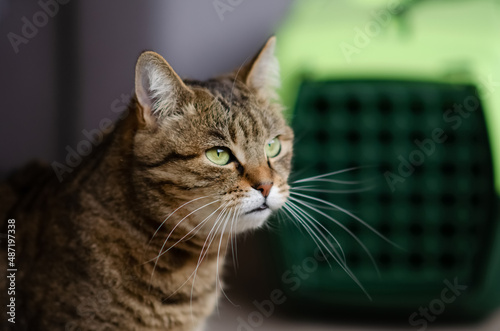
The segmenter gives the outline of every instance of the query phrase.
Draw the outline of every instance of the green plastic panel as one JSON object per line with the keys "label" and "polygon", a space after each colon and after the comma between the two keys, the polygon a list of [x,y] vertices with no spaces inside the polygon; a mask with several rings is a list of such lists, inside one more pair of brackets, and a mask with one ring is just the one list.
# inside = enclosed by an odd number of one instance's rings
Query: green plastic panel
{"label": "green plastic panel", "polygon": [[[480,285],[490,257],[492,236],[496,223],[496,208],[497,198],[494,187],[492,158],[482,105],[478,102],[474,111],[450,112],[457,105],[464,105],[464,101],[478,93],[473,86],[409,81],[341,80],[337,81],[304,81],[299,90],[292,123],[296,136],[294,163],[297,179],[354,167],[364,167],[329,177],[341,183],[313,182],[293,184],[305,187],[306,191],[295,191],[329,201],[353,213],[403,249],[394,247],[351,216],[333,208],[321,210],[348,228],[368,249],[380,270],[380,276],[367,253],[349,234],[331,221],[310,210],[311,214],[339,241],[346,256],[346,263],[373,298],[372,304],[353,280],[333,261],[320,263],[318,269],[303,280],[299,289],[289,294],[297,299],[306,298],[314,302],[371,304],[379,306],[382,302],[413,307],[430,299],[443,288],[443,280],[457,278],[472,289]],[[316,245],[305,232],[287,224],[277,237],[280,242],[281,260],[285,268],[301,264],[314,254]],[[336,194],[328,193],[311,193],[309,189],[351,190],[368,189],[360,192]],[[318,205],[322,203],[295,195],[305,201]]]}

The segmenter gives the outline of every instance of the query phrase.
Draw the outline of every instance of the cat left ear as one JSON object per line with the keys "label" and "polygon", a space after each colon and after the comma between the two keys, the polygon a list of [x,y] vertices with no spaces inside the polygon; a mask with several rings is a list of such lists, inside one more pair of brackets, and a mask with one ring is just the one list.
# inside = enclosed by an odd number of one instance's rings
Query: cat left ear
{"label": "cat left ear", "polygon": [[179,106],[179,102],[186,99],[192,92],[184,83],[182,80],[165,60],[165,59],[155,52],[148,51],[141,54],[136,65],[135,90],[136,96],[142,111],[142,118],[147,125],[156,125],[157,121],[162,119],[173,113]]}
{"label": "cat left ear", "polygon": [[277,99],[277,90],[280,86],[281,80],[280,82],[279,64],[278,60],[274,54],[276,42],[276,37],[272,36],[256,56],[252,60],[248,65],[242,68],[241,73],[244,82],[248,86],[256,91],[258,95],[268,99]]}

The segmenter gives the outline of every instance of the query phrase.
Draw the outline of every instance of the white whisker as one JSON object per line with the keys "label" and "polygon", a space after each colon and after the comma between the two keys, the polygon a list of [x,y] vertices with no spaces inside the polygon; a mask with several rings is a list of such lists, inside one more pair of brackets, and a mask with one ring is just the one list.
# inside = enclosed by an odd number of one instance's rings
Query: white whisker
{"label": "white whisker", "polygon": [[307,195],[295,192],[291,192],[291,194],[309,199],[323,203],[337,209],[342,212],[346,214],[359,222],[369,229],[385,241],[394,246],[404,251],[402,247],[390,240],[375,229],[367,223],[355,215],[343,208],[328,201]]}
{"label": "white whisker", "polygon": [[309,202],[310,205],[323,210],[326,210],[339,213],[343,213],[341,211],[336,208],[324,205],[325,204],[318,204],[311,202]]}
{"label": "white whisker", "polygon": [[294,182],[291,183],[294,184],[303,182],[307,182],[313,180],[319,179],[330,176],[336,175],[338,174],[347,172],[361,169],[366,168],[370,168],[374,166],[360,166],[358,167],[353,167],[340,170],[324,174],[310,177],[294,181]]}
{"label": "white whisker", "polygon": [[[166,244],[168,240],[173,233],[180,224],[190,216],[196,212],[202,209],[219,201],[221,200],[215,200],[200,207],[191,212],[184,217],[178,222],[176,224],[168,235],[164,242],[156,259],[158,262],[159,257],[163,255],[162,251]],[[156,267],[156,262],[155,265]]]}
{"label": "white whisker", "polygon": [[237,237],[235,222],[236,222],[240,212],[241,208],[238,208],[233,214],[233,216],[231,222],[230,235],[230,239],[231,249],[232,253],[233,267],[236,273],[236,271],[238,266],[237,251],[237,246],[236,235]]}
{"label": "white whisker", "polygon": [[318,209],[311,206],[307,203],[295,198],[291,197],[289,198],[294,201],[295,201],[316,212],[320,214],[330,220],[336,224],[349,234],[363,249],[366,253],[370,259],[376,270],[378,275],[380,276],[379,268],[378,267],[372,255],[368,249],[355,234],[351,231],[344,225],[337,220],[333,218],[327,214]]}
{"label": "white whisker", "polygon": [[[333,255],[329,249],[325,247],[329,254],[339,265],[351,278],[360,288],[371,301],[372,299],[369,294],[361,283],[347,265],[340,262],[340,260],[334,255]],[[298,215],[291,210],[290,207],[285,205],[283,208],[296,217],[295,220],[299,221],[300,223],[307,231],[317,246],[321,253],[325,257],[327,256],[323,251],[319,244],[317,242],[313,235],[314,233],[307,225],[304,221],[300,221],[302,219]],[[328,260],[325,261],[332,267],[331,266]],[[293,216],[291,219],[294,220]],[[321,242],[324,246],[322,240]]]}
{"label": "white whisker", "polygon": [[373,189],[374,189],[374,185],[369,187],[364,188],[349,190],[333,190],[319,189],[315,189],[303,187],[291,187],[290,190],[295,191],[303,191],[312,192],[323,193],[338,194],[342,194],[357,193],[369,191]]}
{"label": "white whisker", "polygon": [[[171,294],[166,298],[163,301],[167,300],[176,293],[194,276],[197,269],[199,266],[200,260],[199,258],[197,265],[195,269],[187,279]],[[202,253],[208,240],[208,238],[217,224],[218,221],[220,216],[223,211],[221,211],[221,212],[218,216],[214,222],[212,229],[207,236],[207,239],[204,244],[202,248]],[[215,213],[211,213],[207,218],[206,217],[202,223],[205,222],[205,224],[208,220]],[[221,206],[217,208],[214,212],[215,212],[224,207],[226,205],[221,205]],[[201,223],[197,225],[197,227],[201,225]],[[201,253],[200,253],[200,259],[201,257]],[[181,240],[177,241],[180,242],[180,241]]]}
{"label": "white whisker", "polygon": [[[191,316],[193,316],[192,303],[192,299],[194,291],[194,287],[198,270],[205,257],[208,253],[210,247],[216,235],[216,234],[223,222],[222,219],[225,215],[227,208],[227,204],[225,204],[223,210],[219,214],[215,221],[213,226],[209,233],[208,232],[207,238],[204,243],[201,250],[197,265],[193,272],[194,276],[193,276],[191,292],[190,296],[190,300]],[[208,241],[208,247],[207,245]],[[206,245],[206,249],[205,248]]]}
{"label": "white whisker", "polygon": [[[160,257],[166,253],[172,248],[182,241],[191,239],[201,228],[215,213],[223,207],[224,206],[220,206],[216,209],[203,220],[181,238],[175,243],[167,249],[165,251],[161,251],[159,255],[152,259],[146,262],[147,263],[159,258]],[[164,243],[165,244],[169,238],[167,237],[167,238]],[[172,231],[169,235],[169,237],[172,233]],[[215,202],[219,201],[218,199],[217,201],[213,201]],[[193,234],[190,236],[188,235]]]}
{"label": "white whisker", "polygon": [[305,182],[309,183],[310,182],[324,182],[340,184],[353,185],[357,185],[363,183],[362,181],[350,181],[340,180],[321,178],[314,178],[312,179],[305,179],[294,182],[292,184],[302,183]]}
{"label": "white whisker", "polygon": [[[344,270],[343,265],[339,260],[338,262],[337,258],[324,244],[310,228],[307,224],[290,206],[286,205],[282,207],[284,208],[283,209],[290,214],[292,220],[296,220],[307,232],[308,236],[309,235],[320,251],[321,254],[326,257],[326,256],[330,255]],[[328,260],[328,259],[326,261],[330,267],[332,266]],[[322,250],[324,249],[329,253],[327,254]]]}
{"label": "white whisker", "polygon": [[[224,296],[233,306],[238,306],[232,302],[225,292],[222,286],[222,281],[221,283],[219,269],[220,254],[222,243],[223,238],[226,227],[228,225],[229,221],[231,218],[233,211],[231,208],[226,216],[224,221],[224,225],[221,231],[217,254],[216,271],[216,289],[217,287],[217,282],[221,292]],[[217,313],[219,314],[219,301],[217,301],[216,304]]]}
{"label": "white whisker", "polygon": [[168,240],[176,228],[181,223],[188,217],[197,211],[219,201],[220,200],[216,200],[196,209],[192,212],[187,215],[176,224],[165,240],[162,246],[158,255],[154,258],[150,260],[145,262],[146,263],[152,262],[153,260],[155,261],[152,272],[150,280],[150,286],[152,283],[153,277],[159,260],[161,256],[165,254],[174,247],[191,233],[204,224],[217,210],[221,208],[221,207],[218,208],[208,216],[201,222],[195,227],[192,229],[174,244],[164,251],[163,250]]}
{"label": "white whisker", "polygon": [[183,204],[176,209],[167,216],[166,218],[160,225],[154,233],[150,241],[153,239],[160,229],[166,222],[169,218],[179,210],[185,206],[195,201],[213,196],[214,195],[208,195],[210,196],[205,196],[194,199]]}
{"label": "white whisker", "polygon": [[[346,264],[346,257],[341,245],[335,237],[322,223],[318,221],[308,213],[304,210],[292,202],[287,200],[287,204],[294,209],[304,217],[309,220],[312,221],[311,225],[315,228],[317,232],[321,234],[323,238],[327,241],[329,245],[335,252],[340,259]],[[339,255],[335,248],[328,239],[329,238],[323,233],[325,232],[334,240],[336,244],[339,248],[342,254],[342,256]],[[318,226],[322,229],[318,229],[317,227]]]}

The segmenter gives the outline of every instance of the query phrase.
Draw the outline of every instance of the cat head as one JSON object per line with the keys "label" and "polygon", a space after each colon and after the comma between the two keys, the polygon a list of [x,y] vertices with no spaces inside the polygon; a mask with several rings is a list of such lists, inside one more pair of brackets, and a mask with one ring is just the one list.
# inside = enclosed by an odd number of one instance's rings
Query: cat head
{"label": "cat head", "polygon": [[270,215],[284,204],[289,194],[288,178],[291,166],[293,132],[284,120],[281,107],[276,101],[276,91],[280,83],[278,61],[274,55],[275,41],[273,36],[253,60],[233,73],[205,81],[182,80],[161,56],[153,52],[145,52],[139,57],[136,67],[136,119],[139,123],[133,144],[135,168],[133,176],[143,203],[148,205],[151,213],[161,222],[168,218],[168,223],[187,229],[197,228],[203,233],[217,226],[216,232],[242,231],[261,226]]}

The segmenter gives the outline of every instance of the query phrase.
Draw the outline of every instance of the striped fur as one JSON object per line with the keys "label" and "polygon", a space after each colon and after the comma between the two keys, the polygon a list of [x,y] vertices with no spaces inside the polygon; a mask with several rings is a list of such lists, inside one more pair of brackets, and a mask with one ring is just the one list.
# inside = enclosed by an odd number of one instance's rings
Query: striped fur
{"label": "striped fur", "polygon": [[[288,197],[287,179],[290,171],[293,134],[283,119],[280,106],[270,101],[275,87],[276,62],[272,52],[275,44],[272,38],[251,63],[234,73],[207,81],[181,80],[160,56],[151,52],[144,53],[138,61],[135,98],[130,103],[128,116],[118,122],[115,128],[69,177],[60,184],[48,166],[32,164],[20,170],[0,186],[3,201],[0,207],[1,232],[6,233],[6,220],[16,218],[17,279],[16,284],[17,315],[15,330],[199,330],[214,308],[220,290],[217,275],[223,268],[224,250],[232,234],[261,226],[271,213],[280,208]],[[216,146],[229,148],[236,159],[227,165],[219,166],[206,159],[205,151]],[[282,152],[272,160],[266,157],[264,147],[273,137],[280,137]],[[6,278],[4,274],[0,279],[0,297],[5,308]],[[257,188],[264,183],[272,186],[267,200]],[[265,202],[270,207],[263,211],[251,212]],[[7,256],[3,242],[1,256]],[[212,234],[214,243],[206,248]],[[12,325],[8,323],[1,328],[6,331]],[[7,267],[1,263],[0,268],[4,273]]]}

